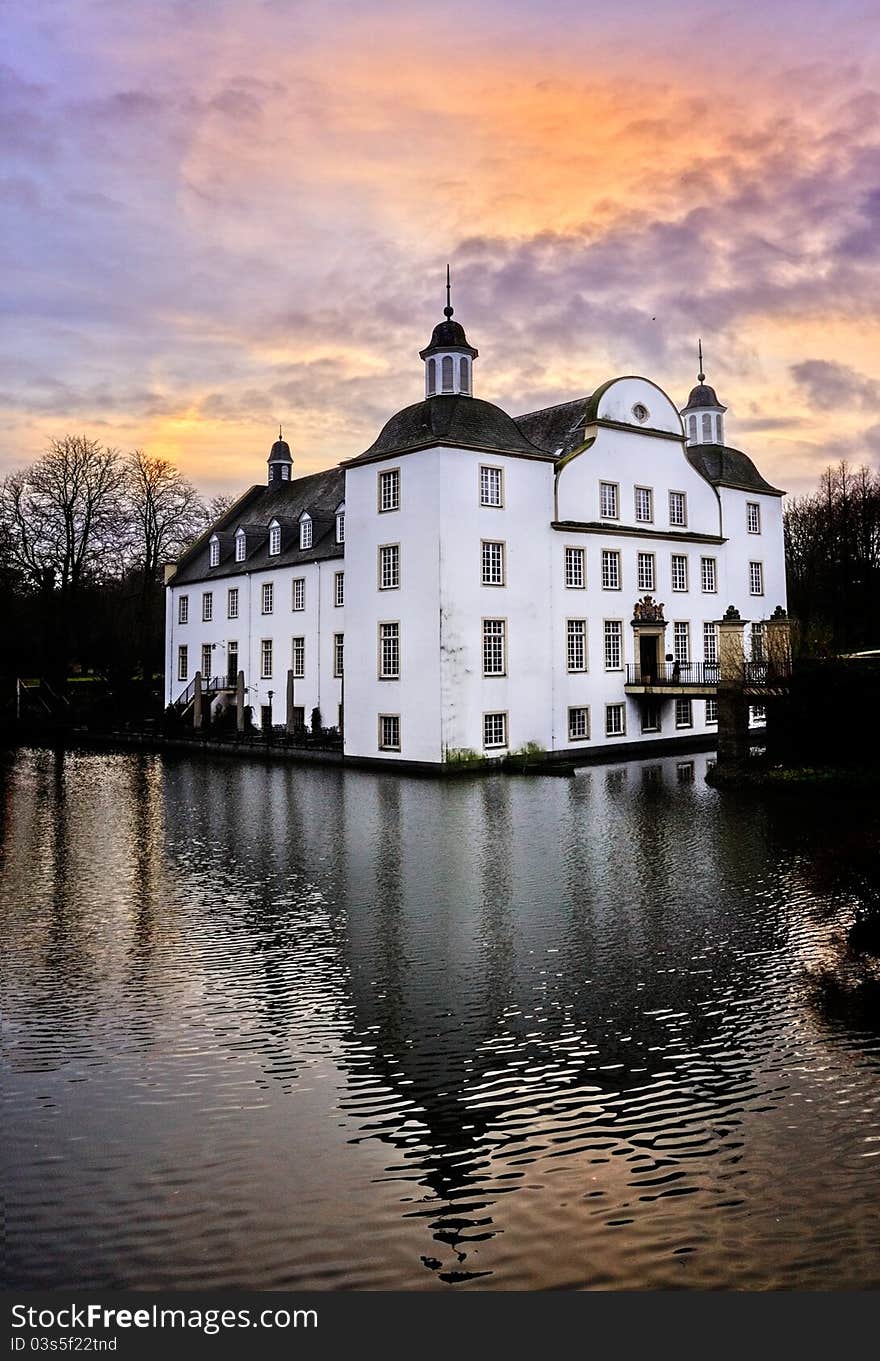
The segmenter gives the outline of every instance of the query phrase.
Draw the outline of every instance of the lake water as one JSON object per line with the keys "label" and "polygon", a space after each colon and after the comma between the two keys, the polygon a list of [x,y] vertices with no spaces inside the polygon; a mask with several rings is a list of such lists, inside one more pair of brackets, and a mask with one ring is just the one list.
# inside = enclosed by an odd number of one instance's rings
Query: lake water
{"label": "lake water", "polygon": [[707,756],[591,767],[572,778],[497,777],[445,782],[250,761],[22,750],[5,757],[0,835],[2,1157],[6,1187],[6,1274],[8,1286],[486,1289],[679,1287],[826,1288],[880,1286],[880,1043],[877,1032],[826,1019],[811,1003],[804,970],[831,954],[858,901],[838,850],[878,835],[874,817],[861,809],[716,792],[704,784]]}

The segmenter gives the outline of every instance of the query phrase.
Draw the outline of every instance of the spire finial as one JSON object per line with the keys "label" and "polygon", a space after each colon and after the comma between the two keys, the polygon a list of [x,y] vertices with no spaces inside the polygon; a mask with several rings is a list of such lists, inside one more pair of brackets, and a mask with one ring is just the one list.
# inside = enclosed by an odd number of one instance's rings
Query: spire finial
{"label": "spire finial", "polygon": [[447,301],[444,313],[448,320],[452,318],[454,310],[451,304],[451,292],[450,267],[447,263],[447,273],[446,284]]}
{"label": "spire finial", "polygon": [[698,381],[702,384],[705,380],[705,374],[703,370],[703,359],[701,338],[698,341],[699,365]]}
{"label": "spire finial", "polygon": [[283,437],[282,434],[282,426],[280,422],[279,423],[279,441],[281,441]]}

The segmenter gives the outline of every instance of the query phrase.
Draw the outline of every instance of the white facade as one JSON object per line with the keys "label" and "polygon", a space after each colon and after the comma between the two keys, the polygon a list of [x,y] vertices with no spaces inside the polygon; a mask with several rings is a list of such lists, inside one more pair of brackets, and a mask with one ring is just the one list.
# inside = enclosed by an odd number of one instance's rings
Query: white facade
{"label": "white facade", "polygon": [[[370,451],[344,465],[345,544],[326,525],[314,542],[323,559],[248,570],[241,562],[228,578],[222,562],[195,579],[190,558],[168,588],[167,697],[172,703],[209,659],[213,675],[230,669],[230,642],[257,722],[272,690],[272,722],[285,722],[287,671],[294,664],[294,638],[304,639],[305,661],[294,681],[295,701],[307,722],[317,706],[325,726],[340,726],[344,696],[344,751],[354,758],[437,764],[503,756],[531,744],[552,753],[617,748],[714,733],[714,703],[705,686],[649,699],[634,686],[646,657],[633,626],[634,606],[646,595],[665,606],[665,626],[656,661],[670,657],[685,667],[718,661],[716,624],[730,605],[757,624],[786,602],[780,493],[764,482],[747,456],[714,443],[692,445],[674,402],[647,378],[623,377],[604,385],[592,397],[514,420],[464,391],[435,395],[393,417]],[[422,357],[429,363],[454,341],[458,353],[473,357],[458,323],[445,322]],[[227,592],[238,589],[238,619],[229,619]],[[294,580],[303,581],[303,609],[295,609]],[[339,674],[339,635],[344,635],[344,683]],[[187,676],[179,674],[180,646],[187,647]],[[223,522],[227,539],[235,532],[235,510]],[[286,483],[291,497],[309,479]],[[202,605],[205,592],[213,595],[209,619]],[[260,503],[251,505],[251,536]]]}

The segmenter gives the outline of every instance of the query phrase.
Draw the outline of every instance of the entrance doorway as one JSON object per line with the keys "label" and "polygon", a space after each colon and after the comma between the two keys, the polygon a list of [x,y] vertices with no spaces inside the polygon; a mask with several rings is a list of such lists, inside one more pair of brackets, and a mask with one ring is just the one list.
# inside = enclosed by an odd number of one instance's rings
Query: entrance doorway
{"label": "entrance doorway", "polygon": [[643,635],[639,639],[639,654],[640,676],[643,684],[650,684],[656,681],[658,672],[658,639],[656,635]]}
{"label": "entrance doorway", "polygon": [[238,668],[238,645],[237,641],[229,641],[227,647],[227,683],[230,687],[234,687],[237,682]]}

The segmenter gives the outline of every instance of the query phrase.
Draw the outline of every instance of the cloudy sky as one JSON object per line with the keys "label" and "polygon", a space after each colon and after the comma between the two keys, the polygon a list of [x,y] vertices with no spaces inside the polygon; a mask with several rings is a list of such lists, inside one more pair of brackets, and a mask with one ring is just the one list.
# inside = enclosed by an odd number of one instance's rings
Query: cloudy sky
{"label": "cloudy sky", "polygon": [[875,0],[628,0],[188,0],[3,0],[0,90],[4,335],[0,366],[0,472],[29,459],[52,437],[72,430],[172,457],[205,491],[234,491],[264,477],[265,457],[280,420],[303,472],[361,452],[392,412],[422,396],[421,348],[442,311],[445,261],[452,261],[456,314],[480,350],[475,391],[516,413],[586,393],[617,372],[644,372],[682,402],[695,379],[696,336],[703,336],[708,376],[729,408],[728,434],[779,486],[804,491],[832,459],[877,462],[880,453],[880,18]]}

